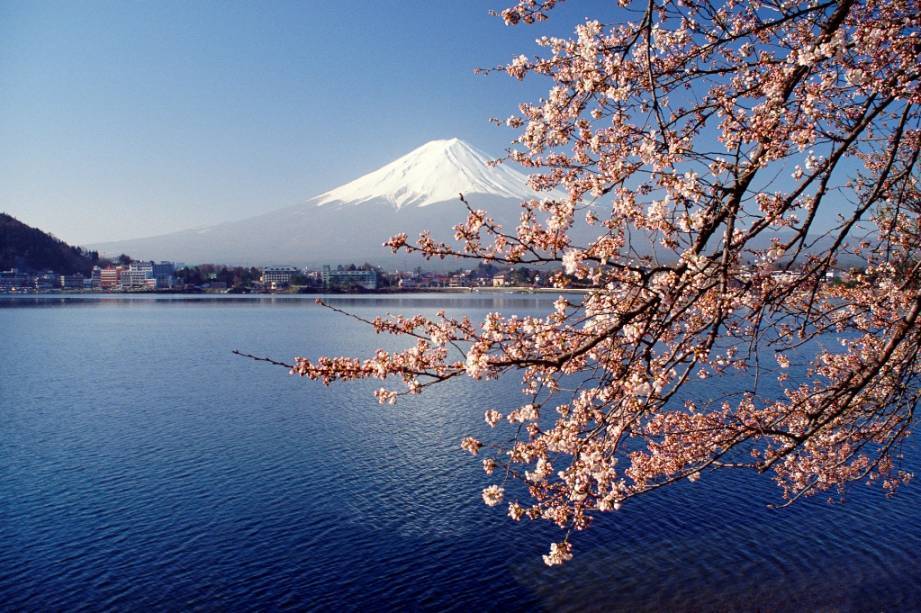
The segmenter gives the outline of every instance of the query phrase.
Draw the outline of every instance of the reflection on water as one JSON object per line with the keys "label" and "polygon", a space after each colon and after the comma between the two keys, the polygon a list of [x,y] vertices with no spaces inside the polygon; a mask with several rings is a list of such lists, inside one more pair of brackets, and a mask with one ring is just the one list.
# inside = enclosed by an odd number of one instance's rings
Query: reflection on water
{"label": "reflection on water", "polygon": [[[532,293],[490,292],[460,293],[450,292],[405,294],[261,294],[239,295],[195,294],[48,294],[22,295],[0,294],[0,307],[73,306],[131,306],[146,305],[153,302],[160,306],[179,305],[217,306],[221,307],[234,305],[259,307],[264,305],[299,307],[315,304],[317,299],[338,307],[371,307],[382,308],[457,309],[468,308],[476,310],[531,309],[543,308],[554,301],[559,294],[550,292]],[[576,293],[566,293],[572,303],[579,303],[582,294]]]}
{"label": "reflection on water", "polygon": [[[370,395],[377,382],[326,387],[287,376],[287,371],[230,355],[238,347],[262,355],[368,354],[379,345],[392,350],[401,342],[315,305],[312,296],[52,296],[1,297],[0,317],[0,610],[135,609],[418,608],[429,609],[664,610],[908,610],[921,603],[921,490],[913,484],[888,501],[878,490],[855,486],[844,505],[813,498],[786,510],[769,510],[779,493],[768,480],[746,473],[705,474],[701,481],[656,493],[599,518],[589,533],[575,535],[576,559],[562,568],[546,568],[539,557],[559,534],[552,526],[510,523],[500,508],[485,508],[478,492],[487,483],[478,462],[457,448],[462,435],[493,436],[481,419],[485,408],[511,406],[519,399],[516,379],[478,383],[457,379],[392,407],[380,407]],[[555,296],[414,294],[394,296],[329,296],[330,302],[362,313],[447,308],[479,318],[491,310],[546,311]],[[738,389],[739,379],[708,379],[705,391],[713,396]],[[904,469],[919,471],[919,447],[914,439],[905,448]]]}

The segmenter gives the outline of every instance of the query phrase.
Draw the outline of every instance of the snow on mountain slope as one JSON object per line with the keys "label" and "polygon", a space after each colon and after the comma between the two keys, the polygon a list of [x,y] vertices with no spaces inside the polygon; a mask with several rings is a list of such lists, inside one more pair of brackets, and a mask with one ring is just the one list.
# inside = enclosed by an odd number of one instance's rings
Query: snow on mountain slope
{"label": "snow on mountain slope", "polygon": [[431,230],[437,240],[451,240],[452,226],[463,221],[466,211],[458,201],[458,194],[463,193],[473,207],[484,209],[507,229],[516,227],[522,200],[552,195],[536,193],[529,189],[526,175],[505,165],[490,166],[488,155],[457,139],[430,142],[373,172],[298,205],[287,207],[242,220],[158,236],[90,245],[102,253],[112,255],[127,253],[136,258],[177,260],[188,263],[261,264],[331,264],[369,261],[386,266],[406,266],[405,257],[397,258],[381,244],[394,233],[405,232],[412,237],[422,230]]}
{"label": "snow on mountain slope", "polygon": [[373,200],[384,200],[398,209],[409,206],[421,207],[456,199],[459,193],[482,193],[499,197],[523,200],[539,196],[528,188],[526,175],[503,164],[489,166],[490,157],[463,141],[454,139],[431,141],[377,170],[346,184],[313,198],[309,202],[320,205],[336,202],[359,204]]}

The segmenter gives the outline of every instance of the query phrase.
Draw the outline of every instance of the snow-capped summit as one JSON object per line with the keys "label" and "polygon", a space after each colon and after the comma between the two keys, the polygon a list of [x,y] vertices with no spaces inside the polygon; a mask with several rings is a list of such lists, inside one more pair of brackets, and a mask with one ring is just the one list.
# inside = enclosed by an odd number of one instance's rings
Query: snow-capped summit
{"label": "snow-capped summit", "polygon": [[407,154],[373,172],[313,198],[309,202],[318,205],[333,203],[359,204],[373,200],[387,201],[396,208],[419,207],[457,199],[459,193],[467,194],[476,193],[520,200],[538,197],[528,186],[526,175],[503,164],[490,165],[491,157],[460,139],[454,138],[428,142]]}

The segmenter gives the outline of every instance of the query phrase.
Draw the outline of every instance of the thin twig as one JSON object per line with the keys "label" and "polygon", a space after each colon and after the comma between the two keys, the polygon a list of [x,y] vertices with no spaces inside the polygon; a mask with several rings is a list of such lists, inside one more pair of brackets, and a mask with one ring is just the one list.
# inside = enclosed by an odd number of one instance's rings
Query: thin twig
{"label": "thin twig", "polygon": [[236,355],[258,361],[266,362],[276,366],[280,366],[285,367],[289,369],[293,369],[295,367],[292,365],[284,362],[278,361],[268,357],[264,357],[256,356],[251,354],[245,353],[235,349],[231,352]]}

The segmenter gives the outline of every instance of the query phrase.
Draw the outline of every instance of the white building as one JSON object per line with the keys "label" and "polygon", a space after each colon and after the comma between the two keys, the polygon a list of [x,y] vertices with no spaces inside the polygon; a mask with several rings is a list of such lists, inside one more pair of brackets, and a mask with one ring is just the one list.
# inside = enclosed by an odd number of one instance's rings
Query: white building
{"label": "white building", "polygon": [[122,271],[119,278],[119,283],[123,289],[147,289],[156,288],[156,281],[153,274],[153,262],[132,262],[129,266],[127,270]]}
{"label": "white building", "polygon": [[261,279],[263,285],[272,289],[283,287],[290,285],[291,279],[300,272],[297,267],[289,266],[273,266],[263,268]]}

